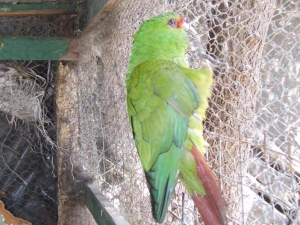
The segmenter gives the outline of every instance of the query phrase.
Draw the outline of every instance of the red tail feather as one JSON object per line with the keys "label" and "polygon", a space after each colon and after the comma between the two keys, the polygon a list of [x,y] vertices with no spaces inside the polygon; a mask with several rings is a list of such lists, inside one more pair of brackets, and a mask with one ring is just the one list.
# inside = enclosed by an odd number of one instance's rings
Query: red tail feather
{"label": "red tail feather", "polygon": [[226,210],[226,205],[224,200],[221,195],[221,192],[218,185],[215,177],[202,154],[197,150],[194,145],[191,152],[196,160],[197,168],[197,175],[202,182],[206,193],[205,197],[195,193],[192,197],[197,208],[203,220],[206,225],[227,225]]}

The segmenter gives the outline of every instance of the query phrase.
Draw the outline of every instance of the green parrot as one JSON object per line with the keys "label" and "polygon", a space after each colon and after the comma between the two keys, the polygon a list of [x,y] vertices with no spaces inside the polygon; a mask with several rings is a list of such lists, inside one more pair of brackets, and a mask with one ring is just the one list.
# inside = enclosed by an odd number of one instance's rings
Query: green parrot
{"label": "green parrot", "polygon": [[152,209],[155,220],[161,223],[165,218],[172,194],[177,181],[178,177],[189,193],[198,209],[205,224],[210,225],[227,224],[225,204],[215,178],[203,155],[206,151],[207,144],[203,137],[203,122],[208,104],[208,99],[211,95],[211,88],[213,81],[211,68],[207,65],[200,69],[190,69],[185,57],[185,52],[189,46],[189,40],[185,28],[185,23],[178,13],[166,13],[150,19],[142,24],[135,36],[132,52],[127,70],[126,82],[128,113],[136,146],[145,174],[151,197]]}

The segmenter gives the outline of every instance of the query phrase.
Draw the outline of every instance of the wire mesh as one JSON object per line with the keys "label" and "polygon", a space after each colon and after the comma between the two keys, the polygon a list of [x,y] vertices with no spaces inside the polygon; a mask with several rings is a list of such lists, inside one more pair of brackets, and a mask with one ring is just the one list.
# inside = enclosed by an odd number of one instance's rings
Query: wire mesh
{"label": "wire mesh", "polygon": [[[56,139],[56,116],[54,102],[55,74],[58,62],[44,61],[0,61],[0,170],[0,197],[6,209],[16,216],[27,220],[36,225],[40,224],[58,224],[58,201],[57,197],[58,187],[56,152],[57,148]],[[82,7],[81,11],[83,18],[72,15],[48,16],[0,17],[0,36],[11,36],[66,37],[75,37],[81,19],[83,19],[86,8]],[[6,3],[21,4],[23,1],[5,1]],[[29,46],[22,46],[22,51]],[[62,3],[51,1],[51,3]]]}
{"label": "wire mesh", "polygon": [[[78,142],[71,143],[63,160],[70,161],[70,174],[69,185],[78,185],[84,178],[72,169],[75,164],[83,173],[92,176],[106,196],[131,224],[156,224],[152,217],[150,202],[150,197],[138,156],[134,146],[127,116],[125,85],[125,75],[134,35],[142,22],[151,17],[167,11],[177,11],[196,29],[208,54],[222,63],[213,66],[215,82],[205,125],[205,138],[210,144],[206,157],[217,177],[228,207],[228,217],[231,224],[300,224],[299,202],[300,166],[299,94],[300,68],[299,63],[300,25],[299,21],[300,3],[295,1],[281,0],[252,1],[240,0],[203,1],[185,0],[181,1],[167,0],[137,1],[129,0],[120,2],[117,6],[99,25],[95,30],[81,38],[81,54],[77,65],[69,65],[76,71],[76,76],[66,76],[65,81],[72,84],[65,91],[65,104],[73,114],[74,118],[61,117],[65,122],[76,126],[71,133]],[[202,224],[193,203],[182,186],[178,183],[164,224]],[[43,25],[27,35],[54,35]],[[33,93],[29,93],[29,102],[39,100],[40,85],[35,84]],[[8,113],[24,121],[24,114],[17,114],[20,110],[2,106]],[[199,62],[197,56],[189,52],[187,56],[192,67],[199,67]],[[22,87],[17,82],[15,92],[24,96]],[[22,26],[16,25],[14,29],[22,32],[27,25]],[[76,154],[72,154],[72,148],[80,149]],[[55,112],[51,111],[46,117],[51,118]],[[20,109],[34,108],[20,105]],[[66,26],[54,25],[59,30]],[[40,102],[32,102],[33,106],[40,105]],[[36,119],[26,117],[30,123]],[[72,215],[76,217],[84,217],[89,215]],[[0,85],[4,85],[2,76]],[[74,191],[66,194],[74,195]]]}
{"label": "wire mesh", "polygon": [[[82,150],[82,165],[89,171],[95,171],[96,180],[104,193],[121,212],[131,224],[155,224],[151,216],[150,198],[138,157],[133,145],[126,112],[126,100],[124,83],[126,67],[130,53],[134,34],[142,22],[151,17],[167,11],[178,11],[198,32],[208,53],[222,64],[214,66],[215,82],[205,125],[205,136],[210,144],[208,151],[207,158],[219,179],[223,194],[228,206],[228,216],[231,224],[299,224],[299,136],[298,132],[299,92],[299,27],[299,3],[290,1],[224,1],[147,1],[147,4],[134,1],[122,1],[112,13],[90,34],[82,38],[82,56],[79,63],[79,104],[80,142]],[[187,194],[182,208],[182,195],[184,188],[178,184],[164,224],[199,224],[201,220]],[[193,67],[199,66],[196,56],[192,54],[187,56]]]}
{"label": "wire mesh", "polygon": [[[69,38],[78,36],[80,33],[83,25],[86,21],[86,16],[87,12],[86,1],[77,2],[73,0],[69,0],[61,1],[51,0],[51,2],[43,1],[34,2],[32,3],[49,4],[56,4],[59,6],[61,4],[66,5],[66,6],[76,2],[77,10],[78,14],[62,15],[48,15],[26,16],[22,16],[0,17],[1,36],[22,36],[55,37],[69,37]],[[18,5],[23,3],[18,1]]]}
{"label": "wire mesh", "polygon": [[70,26],[70,24],[65,22],[67,20],[71,20],[75,21],[77,18],[71,15],[65,15],[61,16],[39,16],[21,17],[15,16],[17,17],[0,17],[1,35],[6,36],[28,36],[51,37],[61,37],[68,36],[73,33],[74,27]]}
{"label": "wire mesh", "polygon": [[0,197],[6,208],[14,215],[27,220],[35,224],[44,224],[45,220],[49,224],[57,224],[57,185],[55,143],[55,127],[53,123],[55,119],[53,103],[54,91],[52,84],[54,80],[52,62],[30,62],[26,61],[18,62],[6,62],[0,63],[0,124],[1,129],[0,134]]}

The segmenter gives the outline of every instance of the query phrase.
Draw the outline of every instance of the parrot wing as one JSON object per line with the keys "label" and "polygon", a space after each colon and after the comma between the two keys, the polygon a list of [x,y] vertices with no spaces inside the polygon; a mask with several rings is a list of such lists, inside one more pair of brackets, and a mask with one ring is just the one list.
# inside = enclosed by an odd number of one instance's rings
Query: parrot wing
{"label": "parrot wing", "polygon": [[189,118],[197,107],[200,101],[198,92],[195,86],[178,65],[171,61],[161,60],[150,60],[142,63],[133,70],[127,82],[127,97],[128,109],[133,133],[138,152],[145,172],[151,196],[153,212],[155,218],[159,223],[164,220],[173,190],[176,183],[188,128]]}

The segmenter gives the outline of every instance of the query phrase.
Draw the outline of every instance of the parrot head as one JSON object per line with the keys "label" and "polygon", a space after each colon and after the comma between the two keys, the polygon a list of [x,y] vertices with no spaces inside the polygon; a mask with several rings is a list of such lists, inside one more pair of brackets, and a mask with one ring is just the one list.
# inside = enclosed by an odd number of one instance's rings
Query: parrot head
{"label": "parrot head", "polygon": [[155,59],[161,59],[173,61],[175,60],[184,61],[183,65],[188,65],[185,61],[185,52],[187,49],[189,44],[189,40],[186,32],[184,28],[184,21],[182,17],[177,13],[166,13],[152,18],[143,23],[134,38],[134,42],[129,64],[127,71],[127,74],[130,74],[135,67],[141,63],[148,60]]}

